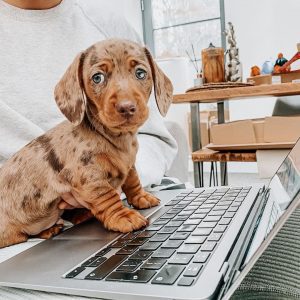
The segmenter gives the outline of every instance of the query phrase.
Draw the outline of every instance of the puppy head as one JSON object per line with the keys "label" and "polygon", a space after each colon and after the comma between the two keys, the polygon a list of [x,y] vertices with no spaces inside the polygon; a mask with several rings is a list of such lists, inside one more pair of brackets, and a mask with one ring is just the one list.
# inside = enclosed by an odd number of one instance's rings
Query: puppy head
{"label": "puppy head", "polygon": [[116,39],[112,39],[97,43],[78,55],[69,67],[64,75],[55,88],[55,99],[62,113],[75,125],[79,125],[83,119],[87,108],[92,113],[94,118],[113,131],[121,132],[134,131],[145,122],[148,116],[148,109],[147,104],[153,86],[154,86],[155,96],[159,110],[164,117],[172,101],[172,94],[173,88],[170,81],[157,65],[154,61],[149,51],[145,48],[131,41]]}

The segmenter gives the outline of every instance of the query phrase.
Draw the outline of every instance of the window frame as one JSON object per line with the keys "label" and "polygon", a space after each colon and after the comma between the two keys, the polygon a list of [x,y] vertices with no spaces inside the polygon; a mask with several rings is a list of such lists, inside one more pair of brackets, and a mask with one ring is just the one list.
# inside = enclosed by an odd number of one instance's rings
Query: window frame
{"label": "window frame", "polygon": [[[153,33],[154,31],[152,19],[152,0],[140,0],[142,13],[143,35],[144,41],[147,46],[152,52],[155,56],[154,34]],[[224,0],[219,0],[220,12],[220,17],[216,18],[203,19],[203,20],[187,22],[179,24],[169,26],[165,26],[158,29],[165,29],[178,26],[183,26],[196,23],[204,22],[208,22],[214,20],[220,19],[220,23],[221,33],[220,31],[221,39],[221,45],[224,50],[226,50],[226,38],[224,33],[225,31],[225,7]]]}

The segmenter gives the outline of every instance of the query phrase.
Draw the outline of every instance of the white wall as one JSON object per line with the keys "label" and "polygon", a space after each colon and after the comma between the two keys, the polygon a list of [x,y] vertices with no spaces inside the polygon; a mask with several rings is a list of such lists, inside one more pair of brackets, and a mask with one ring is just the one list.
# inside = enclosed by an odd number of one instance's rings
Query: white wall
{"label": "white wall", "polygon": [[[240,53],[240,59],[243,65],[243,70],[244,80],[249,76],[251,66],[256,65],[261,66],[265,60],[271,58],[275,60],[279,52],[282,52],[287,59],[290,59],[297,51],[296,45],[300,40],[299,14],[300,8],[300,1],[296,0],[285,0],[284,2],[280,0],[253,0],[249,1],[233,0],[225,0],[225,14],[226,22],[231,21],[235,27],[237,42]],[[241,101],[234,101],[230,102],[231,120],[260,117],[267,115],[271,115],[275,101],[275,98]]]}

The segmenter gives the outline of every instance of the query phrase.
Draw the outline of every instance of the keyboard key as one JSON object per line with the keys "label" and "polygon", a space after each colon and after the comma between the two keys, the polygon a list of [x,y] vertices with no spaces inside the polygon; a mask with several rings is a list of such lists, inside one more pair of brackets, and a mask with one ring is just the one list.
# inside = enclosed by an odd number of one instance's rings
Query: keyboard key
{"label": "keyboard key", "polygon": [[183,225],[176,231],[179,232],[191,232],[195,230],[196,226],[197,225]]}
{"label": "keyboard key", "polygon": [[149,251],[139,250],[136,252],[132,255],[131,255],[130,259],[145,260],[149,257],[150,257],[153,252]]}
{"label": "keyboard key", "polygon": [[181,212],[183,210],[178,208],[174,208],[170,210],[169,209],[168,214],[177,214]]}
{"label": "keyboard key", "polygon": [[141,270],[142,269],[159,270],[167,261],[166,259],[156,258],[150,258],[141,266]]}
{"label": "keyboard key", "polygon": [[205,208],[210,209],[214,207],[216,205],[212,204],[207,204],[205,203],[201,205],[200,209],[204,209]]}
{"label": "keyboard key", "polygon": [[201,251],[197,254],[196,254],[193,260],[194,263],[205,263],[209,257],[210,256],[210,252],[201,252]]}
{"label": "keyboard key", "polygon": [[176,285],[181,286],[191,286],[193,284],[194,280],[194,278],[190,277],[182,277],[178,282],[178,284]]}
{"label": "keyboard key", "polygon": [[182,224],[187,225],[199,225],[201,221],[201,219],[189,219],[187,220]]}
{"label": "keyboard key", "polygon": [[153,225],[155,224],[151,225],[145,229],[147,230],[145,231],[159,231],[162,227],[163,229],[163,225]]}
{"label": "keyboard key", "polygon": [[184,242],[181,240],[169,240],[161,247],[163,248],[178,249],[181,245]]}
{"label": "keyboard key", "polygon": [[109,275],[106,279],[108,281],[115,281],[128,282],[132,282],[147,283],[156,273],[155,271],[151,270],[139,270],[133,273],[125,272],[114,272]]}
{"label": "keyboard key", "polygon": [[188,266],[186,270],[183,274],[183,276],[192,277],[194,277],[198,275],[203,266],[203,264],[197,263],[192,263],[192,264]]}
{"label": "keyboard key", "polygon": [[190,236],[189,238],[188,236],[188,240],[187,238],[184,243],[187,244],[200,244],[204,243],[205,239],[206,241],[206,236]]}
{"label": "keyboard key", "polygon": [[173,220],[169,222],[166,226],[167,227],[178,227],[182,225],[183,221],[175,221]]}
{"label": "keyboard key", "polygon": [[183,240],[187,239],[187,237],[191,234],[188,232],[177,232],[171,236],[170,239],[171,240]]}
{"label": "keyboard key", "polygon": [[234,201],[231,205],[231,207],[239,207],[241,204],[241,202],[238,202]]}
{"label": "keyboard key", "polygon": [[122,263],[127,257],[126,255],[114,255],[109,258],[102,264],[99,266],[85,277],[85,279],[97,280],[101,280],[105,277],[112,271]]}
{"label": "keyboard key", "polygon": [[227,205],[228,206],[216,205],[213,209],[213,211],[226,211],[227,210],[229,206]]}
{"label": "keyboard key", "polygon": [[216,211],[212,210],[208,215],[209,216],[221,216],[225,214],[226,212],[226,210],[220,210]]}
{"label": "keyboard key", "polygon": [[192,236],[198,236],[196,235],[204,236],[208,236],[212,231],[212,229],[210,228],[197,228],[192,234]]}
{"label": "keyboard key", "polygon": [[117,240],[110,245],[111,248],[121,248],[125,246],[126,244],[130,242],[130,240],[120,239],[118,240]]}
{"label": "keyboard key", "polygon": [[223,197],[221,202],[226,201],[234,201],[235,199],[235,197],[230,196],[227,196]]}
{"label": "keyboard key", "polygon": [[93,261],[90,265],[87,266],[90,267],[97,267],[103,263],[103,262],[107,260],[107,258],[103,257],[98,257],[97,259]]}
{"label": "keyboard key", "polygon": [[153,284],[157,284],[170,285],[174,284],[177,279],[178,279],[180,275],[183,271],[185,267],[180,265],[167,265],[163,267],[163,268],[156,276],[151,282]]}
{"label": "keyboard key", "polygon": [[150,231],[144,231],[140,233],[140,235],[139,233],[137,237],[149,238],[153,236],[155,233],[156,232]]}
{"label": "keyboard key", "polygon": [[153,225],[166,225],[169,221],[169,219],[159,219],[154,222],[153,221]]}
{"label": "keyboard key", "polygon": [[216,242],[205,242],[201,247],[201,251],[213,251],[217,244]]}
{"label": "keyboard key", "polygon": [[179,209],[183,209],[189,204],[176,204],[178,205],[174,206],[174,208]]}
{"label": "keyboard key", "polygon": [[208,237],[208,241],[219,241],[222,236],[222,233],[213,233]]}
{"label": "keyboard key", "polygon": [[206,214],[210,212],[212,210],[207,208],[202,208],[202,206],[198,209],[197,209],[196,213],[202,214]]}
{"label": "keyboard key", "polygon": [[204,219],[206,216],[206,214],[200,213],[202,214],[198,213],[196,213],[192,215],[189,219]]}
{"label": "keyboard key", "polygon": [[135,271],[142,263],[142,261],[141,260],[129,259],[126,261],[117,268],[116,271],[131,272]]}
{"label": "keyboard key", "polygon": [[173,206],[179,203],[180,200],[173,200],[169,202],[164,206]]}
{"label": "keyboard key", "polygon": [[140,246],[144,244],[148,239],[146,238],[141,237],[137,237],[131,241],[128,245],[135,245]]}
{"label": "keyboard key", "polygon": [[212,228],[216,226],[217,224],[217,222],[208,222],[202,221],[198,226],[198,228]]}
{"label": "keyboard key", "polygon": [[79,274],[87,268],[81,266],[79,267],[78,267],[66,275],[66,278],[73,278]]}
{"label": "keyboard key", "polygon": [[141,245],[140,250],[154,251],[155,250],[159,247],[161,246],[162,242],[149,242],[151,241],[148,242],[142,246]]}
{"label": "keyboard key", "polygon": [[220,220],[218,224],[221,225],[227,225],[231,222],[231,218],[224,218]]}
{"label": "keyboard key", "polygon": [[168,261],[169,264],[174,264],[185,265],[189,263],[193,257],[193,255],[191,254],[179,254],[175,253],[177,254],[175,255],[171,258]]}
{"label": "keyboard key", "polygon": [[160,234],[171,234],[175,232],[177,228],[175,227],[165,227],[163,228],[159,231],[157,232]]}
{"label": "keyboard key", "polygon": [[87,267],[88,266],[98,258],[96,257],[92,257],[88,259],[81,264],[81,267]]}
{"label": "keyboard key", "polygon": [[195,199],[197,196],[197,195],[192,196],[190,195],[186,197],[185,196],[184,200],[191,200],[191,201]]}
{"label": "keyboard key", "polygon": [[235,214],[234,212],[226,212],[223,217],[226,218],[233,218]]}
{"label": "keyboard key", "polygon": [[190,217],[188,216],[177,216],[172,220],[175,221],[184,221],[188,219]]}
{"label": "keyboard key", "polygon": [[203,221],[206,222],[218,222],[221,218],[221,216],[208,216],[204,218]]}
{"label": "keyboard key", "polygon": [[104,255],[108,253],[111,249],[110,248],[106,248],[99,251],[99,252],[94,255],[98,257],[99,257]]}
{"label": "keyboard key", "polygon": [[163,242],[169,238],[170,234],[156,234],[155,236],[151,237],[149,241],[158,242]]}
{"label": "keyboard key", "polygon": [[227,227],[226,225],[218,225],[212,230],[217,233],[221,233],[225,232],[225,231]]}
{"label": "keyboard key", "polygon": [[194,213],[192,212],[194,211],[182,211],[182,212],[177,215],[180,216],[189,216]]}
{"label": "keyboard key", "polygon": [[238,209],[237,205],[236,207],[232,207],[232,206],[226,211],[231,212],[236,212]]}
{"label": "keyboard key", "polygon": [[214,205],[218,203],[220,201],[218,200],[211,200],[209,199],[205,201],[205,204],[214,204]]}
{"label": "keyboard key", "polygon": [[139,246],[132,246],[134,245],[130,246],[128,245],[119,250],[116,254],[119,255],[129,255],[133,253],[138,247]]}
{"label": "keyboard key", "polygon": [[167,249],[163,248],[165,249],[158,249],[152,256],[152,258],[170,258],[175,252],[175,250],[173,249]]}
{"label": "keyboard key", "polygon": [[177,215],[175,214],[168,214],[168,213],[160,217],[160,219],[172,219]]}
{"label": "keyboard key", "polygon": [[199,205],[198,205],[192,204],[194,205],[190,205],[183,210],[194,210],[194,211],[199,208]]}
{"label": "keyboard key", "polygon": [[197,253],[197,252],[200,248],[201,244],[184,244],[184,245],[179,248],[181,249],[178,249],[177,253],[188,253],[193,254]]}

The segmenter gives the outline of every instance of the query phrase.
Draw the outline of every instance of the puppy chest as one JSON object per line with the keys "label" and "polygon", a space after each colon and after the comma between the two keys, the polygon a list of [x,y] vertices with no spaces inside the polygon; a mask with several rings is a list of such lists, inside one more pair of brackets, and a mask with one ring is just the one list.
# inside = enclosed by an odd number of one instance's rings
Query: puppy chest
{"label": "puppy chest", "polygon": [[134,165],[135,158],[135,154],[133,155],[134,157],[125,156],[121,154],[117,155],[106,154],[102,153],[102,154],[97,155],[97,161],[102,172],[103,177],[108,180],[108,181],[112,186],[117,187],[123,184],[128,175],[129,171]]}

